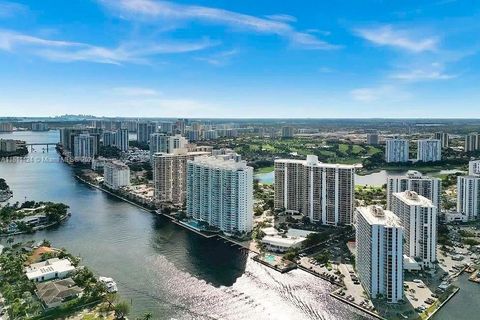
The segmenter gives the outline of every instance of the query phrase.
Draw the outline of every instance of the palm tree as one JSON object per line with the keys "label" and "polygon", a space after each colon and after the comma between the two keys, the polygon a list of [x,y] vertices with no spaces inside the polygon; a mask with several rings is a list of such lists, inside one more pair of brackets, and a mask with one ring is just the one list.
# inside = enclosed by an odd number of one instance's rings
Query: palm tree
{"label": "palm tree", "polygon": [[149,312],[145,313],[141,318],[137,318],[137,320],[151,320],[152,318],[152,314]]}

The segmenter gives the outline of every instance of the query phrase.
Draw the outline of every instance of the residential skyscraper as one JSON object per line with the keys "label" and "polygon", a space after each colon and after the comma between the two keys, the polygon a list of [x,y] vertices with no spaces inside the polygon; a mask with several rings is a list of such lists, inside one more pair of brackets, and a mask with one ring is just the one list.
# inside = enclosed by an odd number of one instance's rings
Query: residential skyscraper
{"label": "residential skyscraper", "polygon": [[177,149],[183,149],[187,147],[188,141],[186,138],[178,134],[173,136],[168,135],[161,133],[155,133],[151,135],[149,144],[150,148],[150,154],[152,158],[155,153],[173,153]]}
{"label": "residential skyscraper", "polygon": [[469,162],[469,175],[480,175],[480,160],[474,160]]}
{"label": "residential skyscraper", "polygon": [[290,126],[285,126],[281,128],[281,134],[282,138],[292,138],[294,135],[294,128]]}
{"label": "residential skyscraper", "polygon": [[96,156],[98,152],[98,146],[99,136],[93,135],[87,133],[83,133],[74,136],[74,140],[73,155],[75,161],[84,162],[91,162],[92,158]]}
{"label": "residential skyscraper", "polygon": [[199,221],[205,222],[212,226],[219,228],[222,231],[229,234],[251,232],[253,225],[253,168],[248,166],[245,161],[237,161],[223,157],[207,156],[202,156],[188,161],[187,168],[187,215]]}
{"label": "residential skyscraper", "polygon": [[130,170],[128,166],[123,163],[119,161],[107,161],[104,165],[104,184],[109,188],[116,190],[122,187],[130,185]]}
{"label": "residential skyscraper", "polygon": [[31,125],[32,132],[33,131],[48,131],[49,129],[49,127],[47,123],[43,122],[33,122]]}
{"label": "residential skyscraper", "polygon": [[465,136],[465,143],[464,148],[465,152],[469,152],[476,151],[480,149],[480,135],[477,133],[471,133]]}
{"label": "residential skyscraper", "polygon": [[0,122],[0,132],[12,132],[13,130],[13,125],[12,123],[4,122]]}
{"label": "residential skyscraper", "polygon": [[441,161],[441,140],[431,139],[423,139],[419,140],[418,139],[417,158],[418,161],[429,162],[434,162]]}
{"label": "residential skyscraper", "polygon": [[111,131],[104,131],[102,134],[102,138],[103,146],[108,147],[106,146],[111,147],[115,146],[115,139],[116,137],[115,132]]}
{"label": "residential skyscraper", "polygon": [[183,207],[186,203],[186,195],[187,160],[193,160],[199,156],[210,155],[210,152],[189,152],[185,149],[177,149],[170,153],[157,153],[153,155],[153,170],[154,190],[155,200],[160,203],[171,204],[178,207]]}
{"label": "residential skyscraper", "polygon": [[138,123],[137,136],[137,141],[143,143],[148,143],[150,140],[150,136],[157,131],[157,124],[154,122],[149,121],[147,122],[140,122]]}
{"label": "residential skyscraper", "polygon": [[480,219],[480,176],[474,176],[470,175],[468,176],[461,176],[457,177],[457,212],[461,213],[467,216],[469,221],[470,220]]}
{"label": "residential skyscraper", "polygon": [[408,171],[406,175],[400,176],[387,176],[387,209],[392,210],[391,203],[392,205],[393,194],[410,190],[415,192],[429,199],[437,207],[440,212],[441,208],[441,179],[423,176],[419,171]]}
{"label": "residential skyscraper", "polygon": [[449,134],[445,132],[436,132],[434,135],[434,139],[440,140],[441,142],[441,147],[444,148],[448,148],[449,146]]}
{"label": "residential skyscraper", "polygon": [[394,139],[390,138],[385,140],[386,141],[385,160],[387,163],[391,163],[408,162],[409,160],[409,141],[405,139]]}
{"label": "residential skyscraper", "polygon": [[392,211],[399,217],[404,230],[405,239],[404,246],[404,253],[410,257],[420,261],[422,267],[426,267],[431,268],[436,260],[437,230],[437,209],[428,198],[419,195],[413,191],[406,191],[393,194]]}
{"label": "residential skyscraper", "polygon": [[129,145],[129,133],[128,129],[117,129],[115,133],[115,141],[114,145],[121,151],[124,152],[128,151]]}
{"label": "residential skyscraper", "polygon": [[371,298],[378,298],[380,294],[385,297],[389,303],[396,303],[403,298],[403,228],[398,217],[390,211],[384,210],[379,206],[356,207],[356,267],[359,278],[364,288]]}
{"label": "residential skyscraper", "polygon": [[352,221],[354,201],[354,186],[355,166],[351,165],[337,164],[328,164],[319,162],[317,156],[312,155],[308,155],[306,160],[301,160],[283,159],[275,160],[275,209],[284,209],[288,211],[299,212],[310,218],[311,222],[320,222],[326,225],[350,225]]}
{"label": "residential skyscraper", "polygon": [[377,133],[367,133],[367,137],[366,142],[368,145],[378,145],[379,143],[379,134]]}

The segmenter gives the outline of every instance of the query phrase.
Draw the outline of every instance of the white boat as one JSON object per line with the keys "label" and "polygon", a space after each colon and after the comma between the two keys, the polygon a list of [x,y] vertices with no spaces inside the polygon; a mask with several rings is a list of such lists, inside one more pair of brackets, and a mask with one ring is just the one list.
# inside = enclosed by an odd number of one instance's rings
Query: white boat
{"label": "white boat", "polygon": [[115,281],[111,278],[107,277],[99,277],[98,280],[106,286],[108,292],[110,293],[114,293],[118,291],[117,285]]}

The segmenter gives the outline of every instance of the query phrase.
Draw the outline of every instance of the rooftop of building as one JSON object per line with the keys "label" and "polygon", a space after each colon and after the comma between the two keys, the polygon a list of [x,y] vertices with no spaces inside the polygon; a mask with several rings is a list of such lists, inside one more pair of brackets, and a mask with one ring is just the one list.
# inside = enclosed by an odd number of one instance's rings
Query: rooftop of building
{"label": "rooftop of building", "polygon": [[319,161],[317,156],[311,155],[307,155],[307,159],[303,160],[299,159],[276,159],[275,162],[278,163],[293,163],[308,166],[326,168],[331,168],[350,169],[354,169],[358,167],[358,165],[341,164],[337,164],[323,163]]}
{"label": "rooftop of building", "polygon": [[44,283],[40,283],[36,285],[36,292],[39,299],[43,301],[46,305],[50,305],[62,302],[67,298],[78,295],[84,291],[74,283],[75,282],[70,278],[60,280],[52,281]]}
{"label": "rooftop of building", "polygon": [[54,272],[62,273],[63,272],[69,272],[75,270],[75,267],[71,264],[70,260],[66,259],[53,258],[42,262],[32,264],[25,269],[26,274],[28,279],[34,279],[42,276],[43,275],[50,274]]}
{"label": "rooftop of building", "polygon": [[117,169],[129,169],[128,165],[120,161],[116,160],[113,160],[105,162],[105,166],[115,167]]}
{"label": "rooftop of building", "polygon": [[219,168],[229,170],[237,170],[254,169],[251,167],[247,166],[247,162],[242,160],[238,161],[235,157],[236,156],[230,157],[228,155],[210,156],[205,155],[201,156],[195,158],[195,160],[189,160],[189,162],[193,162],[195,165],[199,165],[212,168]]}
{"label": "rooftop of building", "polygon": [[420,195],[414,191],[407,190],[407,191],[402,192],[398,193],[394,193],[393,196],[396,197],[401,200],[408,205],[412,205],[426,207],[434,207],[431,200],[421,195]]}
{"label": "rooftop of building", "polygon": [[380,206],[372,205],[365,207],[357,207],[356,209],[367,221],[371,225],[383,225],[391,227],[400,227],[401,225],[400,219],[393,212],[384,209]]}
{"label": "rooftop of building", "polygon": [[421,172],[413,170],[409,170],[408,172],[403,175],[391,175],[387,177],[390,179],[396,178],[399,179],[407,179],[428,180],[440,180],[440,178],[436,178],[427,176],[424,176]]}

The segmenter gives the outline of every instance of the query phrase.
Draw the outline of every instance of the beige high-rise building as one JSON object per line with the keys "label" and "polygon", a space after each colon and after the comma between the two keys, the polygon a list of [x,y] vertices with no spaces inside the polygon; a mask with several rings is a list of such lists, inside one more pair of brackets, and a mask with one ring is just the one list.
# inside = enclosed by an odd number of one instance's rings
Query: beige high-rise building
{"label": "beige high-rise building", "polygon": [[326,225],[348,225],[352,224],[353,211],[354,207],[354,184],[355,166],[351,165],[337,164],[328,164],[319,162],[317,157],[313,155],[309,155],[306,160],[299,160],[283,159],[275,160],[275,208],[293,212],[299,212],[310,218],[311,222],[320,222]]}
{"label": "beige high-rise building", "polygon": [[210,155],[210,152],[189,152],[185,149],[175,149],[173,153],[157,153],[153,155],[154,194],[155,196],[155,200],[159,203],[167,203],[181,207],[186,203],[186,184],[187,162],[189,160],[194,160],[196,156]]}

